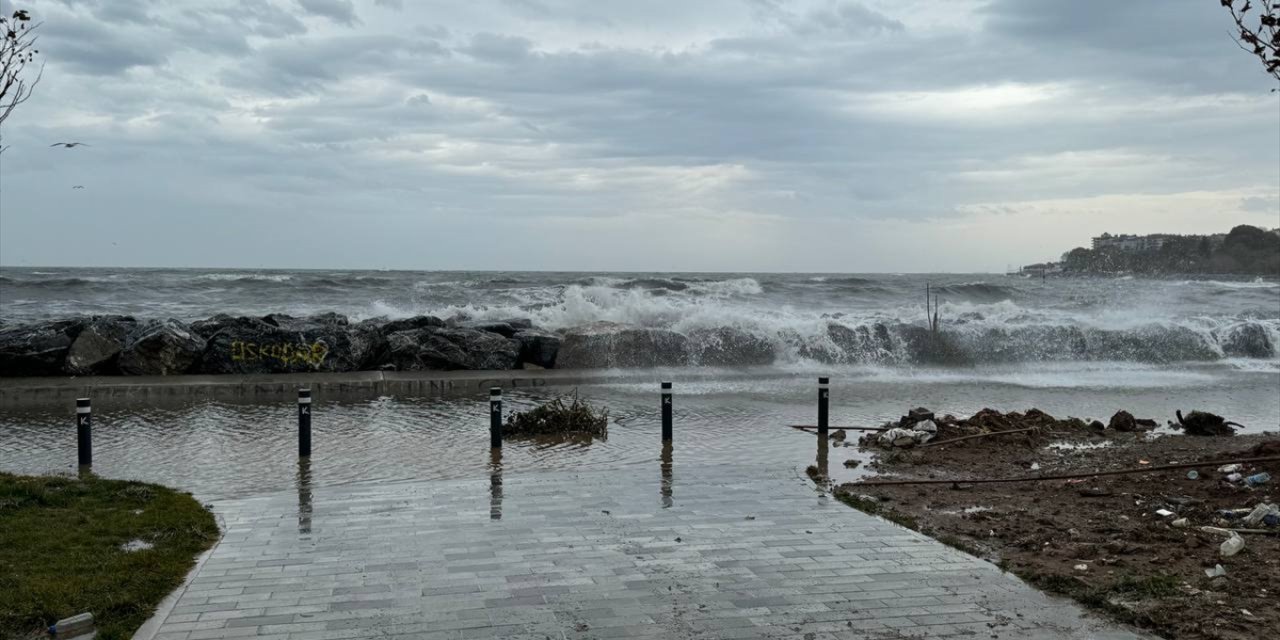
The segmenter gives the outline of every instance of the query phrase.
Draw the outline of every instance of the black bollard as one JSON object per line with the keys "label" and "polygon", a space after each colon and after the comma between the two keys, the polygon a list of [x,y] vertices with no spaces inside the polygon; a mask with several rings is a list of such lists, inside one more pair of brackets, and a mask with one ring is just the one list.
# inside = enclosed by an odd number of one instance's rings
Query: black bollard
{"label": "black bollard", "polygon": [[312,443],[311,420],[311,405],[312,401],[310,389],[298,389],[298,420],[299,434],[298,438],[299,456],[308,458],[311,454]]}
{"label": "black bollard", "polygon": [[502,391],[500,387],[492,387],[490,390],[490,433],[491,449],[497,449],[502,447]]}
{"label": "black bollard", "polygon": [[672,412],[673,408],[672,397],[672,382],[661,382],[662,438],[662,442],[671,442],[673,438],[673,421]]}
{"label": "black bollard", "polygon": [[818,432],[821,437],[826,438],[828,431],[829,386],[829,377],[819,377],[819,384],[818,409]]}
{"label": "black bollard", "polygon": [[92,441],[91,402],[89,398],[79,398],[77,402],[77,436],[78,462],[80,466],[92,466]]}

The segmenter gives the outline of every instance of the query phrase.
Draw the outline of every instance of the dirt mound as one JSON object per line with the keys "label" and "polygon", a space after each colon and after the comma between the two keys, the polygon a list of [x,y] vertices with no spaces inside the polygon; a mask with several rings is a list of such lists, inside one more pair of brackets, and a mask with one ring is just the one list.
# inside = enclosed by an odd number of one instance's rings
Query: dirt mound
{"label": "dirt mound", "polygon": [[[1280,573],[1280,523],[1274,510],[1279,489],[1272,478],[1280,474],[1280,437],[1264,435],[1213,438],[1173,436],[1150,438],[1140,430],[1154,423],[1119,411],[1106,426],[1073,418],[1059,419],[1035,409],[1022,413],[984,409],[965,420],[950,416],[934,419],[938,433],[933,441],[908,449],[886,448],[876,442],[877,456],[869,466],[881,474],[876,480],[927,479],[940,484],[875,485],[854,483],[839,486],[835,494],[854,507],[881,515],[997,563],[1027,580],[1170,638],[1236,640],[1280,636],[1280,601],[1273,582]],[[1184,425],[1222,425],[1231,430],[1225,418],[1195,412],[1182,418]],[[979,483],[964,480],[1026,478],[1075,475],[1057,480]],[[1228,556],[1222,550],[1235,529],[1244,548]],[[1271,460],[1233,464],[1221,463],[1259,458]],[[1178,465],[1185,468],[1145,471]]]}

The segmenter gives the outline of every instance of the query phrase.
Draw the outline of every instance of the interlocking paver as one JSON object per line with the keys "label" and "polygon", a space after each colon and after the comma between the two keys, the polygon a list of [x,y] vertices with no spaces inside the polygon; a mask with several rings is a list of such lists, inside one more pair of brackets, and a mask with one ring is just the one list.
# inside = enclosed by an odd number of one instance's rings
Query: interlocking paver
{"label": "interlocking paver", "polygon": [[1070,603],[1043,595],[984,562],[822,496],[796,474],[728,465],[679,470],[664,491],[656,461],[653,469],[630,468],[574,473],[532,473],[493,479],[350,485],[212,501],[225,524],[225,536],[158,625],[156,638],[280,637],[295,640],[343,640],[368,637],[437,638],[786,638],[938,637],[976,632],[999,638],[1143,638],[1140,634],[1094,619]]}

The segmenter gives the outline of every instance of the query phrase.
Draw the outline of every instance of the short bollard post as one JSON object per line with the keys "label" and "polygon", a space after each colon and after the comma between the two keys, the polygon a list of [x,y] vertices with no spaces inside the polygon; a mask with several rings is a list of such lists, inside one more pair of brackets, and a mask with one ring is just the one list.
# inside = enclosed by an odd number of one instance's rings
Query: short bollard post
{"label": "short bollard post", "polygon": [[91,402],[89,398],[79,398],[77,402],[77,438],[78,462],[80,466],[92,466],[92,437]]}
{"label": "short bollard post", "polygon": [[829,377],[819,377],[819,384],[818,409],[818,432],[820,436],[825,438],[828,433],[829,385]]}
{"label": "short bollard post", "polygon": [[673,438],[673,421],[672,382],[661,382],[661,389],[662,442],[670,442]]}
{"label": "short bollard post", "polygon": [[311,407],[312,399],[310,389],[298,389],[298,422],[299,432],[298,437],[299,457],[307,457],[311,456],[312,441],[311,418]]}
{"label": "short bollard post", "polygon": [[500,387],[492,387],[490,390],[490,431],[491,449],[497,449],[502,447],[502,391]]}

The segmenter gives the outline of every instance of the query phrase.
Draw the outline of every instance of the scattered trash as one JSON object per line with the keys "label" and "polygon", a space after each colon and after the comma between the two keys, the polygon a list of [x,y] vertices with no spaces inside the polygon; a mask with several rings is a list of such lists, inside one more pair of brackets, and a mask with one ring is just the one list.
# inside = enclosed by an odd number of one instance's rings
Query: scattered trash
{"label": "scattered trash", "polygon": [[1174,512],[1163,508],[1155,510],[1156,514],[1162,517],[1168,517],[1174,515]]}
{"label": "scattered trash", "polygon": [[1252,528],[1264,523],[1264,519],[1268,516],[1276,517],[1280,515],[1280,509],[1274,504],[1259,503],[1249,514],[1243,517],[1242,522]]}
{"label": "scattered trash", "polygon": [[1220,552],[1223,557],[1229,557],[1233,556],[1243,549],[1245,545],[1244,539],[1232,530],[1229,538],[1220,545]]}
{"label": "scattered trash", "polygon": [[1149,465],[1151,461],[1143,459],[1141,459],[1137,461],[1139,465]]}
{"label": "scattered trash", "polygon": [[133,552],[149,550],[154,548],[154,544],[144,540],[138,539],[134,539],[125,543],[120,546],[121,550],[127,552]]}
{"label": "scattered trash", "polygon": [[926,429],[924,424],[916,425],[921,428],[905,428],[895,427],[879,435],[879,442],[884,446],[904,448],[926,443],[934,437],[937,428],[931,423],[926,424],[932,429]]}
{"label": "scattered trash", "polygon": [[1265,471],[1245,478],[1245,483],[1251,487],[1257,486],[1265,484],[1271,480],[1271,475]]}
{"label": "scattered trash", "polygon": [[1232,473],[1228,475],[1225,479],[1229,482],[1234,483],[1239,482],[1243,477],[1241,473],[1237,472],[1236,473]]}
{"label": "scattered trash", "polygon": [[1243,465],[1239,463],[1234,463],[1232,464],[1224,465],[1218,468],[1218,472],[1228,474],[1241,471],[1243,469]]}
{"label": "scattered trash", "polygon": [[1220,577],[1226,575],[1226,571],[1221,564],[1216,564],[1213,569],[1205,569],[1204,572],[1207,577],[1212,578]]}
{"label": "scattered trash", "polygon": [[71,637],[88,634],[94,629],[94,619],[92,613],[86,612],[71,617],[59,620],[48,628],[48,632],[54,636]]}
{"label": "scattered trash", "polygon": [[1186,475],[1187,479],[1192,480],[1198,480],[1200,476],[1197,470],[1189,470]]}
{"label": "scattered trash", "polygon": [[745,519],[749,521],[752,521],[756,519],[756,516],[752,515],[748,515]]}
{"label": "scattered trash", "polygon": [[1074,566],[1074,569],[1078,571],[1087,571],[1089,567],[1088,566],[1087,564],[1078,564]]}
{"label": "scattered trash", "polygon": [[844,467],[851,469],[858,467],[861,463],[861,461],[856,459],[849,459],[844,462]]}
{"label": "scattered trash", "polygon": [[1246,616],[1253,617],[1253,615],[1249,610],[1245,609],[1240,609],[1241,613]]}
{"label": "scattered trash", "polygon": [[1179,518],[1171,521],[1171,526],[1178,528],[1183,528],[1187,527],[1189,523],[1187,518]]}

